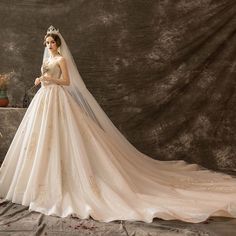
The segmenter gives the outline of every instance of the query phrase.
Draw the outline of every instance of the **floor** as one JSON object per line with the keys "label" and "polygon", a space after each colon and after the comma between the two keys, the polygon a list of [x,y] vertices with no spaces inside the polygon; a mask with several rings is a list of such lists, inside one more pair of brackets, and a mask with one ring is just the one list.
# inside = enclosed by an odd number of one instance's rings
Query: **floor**
{"label": "floor", "polygon": [[92,219],[83,220],[73,217],[60,218],[53,216],[48,216],[32,211],[28,211],[28,207],[17,204],[7,201],[0,201],[0,236],[16,236],[33,235],[37,236],[41,235],[54,236],[81,235],[85,236],[89,235],[110,236],[116,236],[120,235],[125,236],[232,236],[236,235],[236,219],[228,218],[221,218],[217,217],[208,219],[206,222],[202,223],[194,224],[177,221],[166,221],[155,218],[153,222],[151,223],[124,221],[116,221],[105,223],[98,222]]}

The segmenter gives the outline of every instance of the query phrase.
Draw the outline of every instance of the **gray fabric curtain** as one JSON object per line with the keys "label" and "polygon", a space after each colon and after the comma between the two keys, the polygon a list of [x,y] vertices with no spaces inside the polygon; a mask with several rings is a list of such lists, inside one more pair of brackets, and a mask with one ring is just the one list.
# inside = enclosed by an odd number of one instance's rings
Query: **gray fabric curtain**
{"label": "gray fabric curtain", "polygon": [[[126,82],[129,91],[133,92],[138,98],[135,102],[142,110],[129,117],[124,126],[130,129],[129,135],[133,137],[132,142],[146,153],[151,155],[158,159],[185,159],[186,161],[198,163],[209,168],[235,170],[236,166],[236,83],[235,75],[236,69],[236,1],[213,1],[160,1],[155,11],[155,17],[153,23],[156,27],[155,34],[149,35],[148,28],[143,28],[142,36],[149,38],[150,44],[142,44],[137,40],[137,48],[141,46],[151,53],[144,55],[145,61],[141,60],[136,62],[136,71],[131,76],[135,77],[133,83]],[[121,78],[128,78],[125,74]],[[137,29],[139,34],[141,29]],[[150,51],[147,46],[151,46]]]}

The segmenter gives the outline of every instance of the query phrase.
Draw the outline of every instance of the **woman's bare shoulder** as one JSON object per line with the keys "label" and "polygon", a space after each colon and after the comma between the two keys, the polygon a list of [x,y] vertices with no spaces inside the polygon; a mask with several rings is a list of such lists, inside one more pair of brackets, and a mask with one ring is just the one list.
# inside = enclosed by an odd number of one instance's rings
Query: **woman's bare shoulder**
{"label": "woman's bare shoulder", "polygon": [[61,56],[58,57],[58,62],[61,63],[65,63],[66,61],[65,57]]}

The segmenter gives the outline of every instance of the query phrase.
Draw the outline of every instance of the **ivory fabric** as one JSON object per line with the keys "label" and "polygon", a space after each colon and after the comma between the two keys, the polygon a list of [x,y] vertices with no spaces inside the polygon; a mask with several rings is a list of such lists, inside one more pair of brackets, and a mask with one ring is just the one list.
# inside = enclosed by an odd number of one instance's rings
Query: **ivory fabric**
{"label": "ivory fabric", "polygon": [[[188,164],[183,161],[158,161],[140,152],[129,144],[127,147],[117,144],[94,120],[87,116],[63,86],[44,82],[31,102],[17,131],[0,169],[0,197],[29,207],[29,211],[36,211],[48,215],[63,217],[73,215],[83,219],[92,218],[99,221],[108,222],[115,220],[123,220],[152,222],[154,217],[167,220],[176,219],[195,223],[203,221],[212,216],[236,217],[236,179],[228,175],[211,171],[194,164]],[[42,66],[54,77],[60,80],[61,74],[57,59],[54,59],[47,64]]]}

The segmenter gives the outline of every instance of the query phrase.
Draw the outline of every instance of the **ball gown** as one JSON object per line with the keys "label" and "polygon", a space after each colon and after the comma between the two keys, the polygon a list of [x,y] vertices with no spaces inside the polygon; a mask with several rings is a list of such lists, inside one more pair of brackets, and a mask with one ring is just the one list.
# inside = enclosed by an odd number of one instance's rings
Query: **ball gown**
{"label": "ball gown", "polygon": [[[177,219],[183,221],[196,223],[204,221],[211,216],[236,217],[236,179],[228,175],[205,169],[195,164],[189,164],[184,161],[162,161],[156,160],[139,151],[132,144],[127,148],[114,141],[95,121],[88,116],[63,86],[50,82],[43,82],[32,100],[21,122],[0,168],[0,199],[28,206],[30,211],[40,212],[44,214],[65,217],[70,215],[85,219],[91,218],[103,222],[109,222],[115,220],[122,220],[152,222],[155,217],[167,220]],[[57,79],[61,79],[61,70],[57,59],[53,59],[41,67],[47,66],[48,73]]]}

